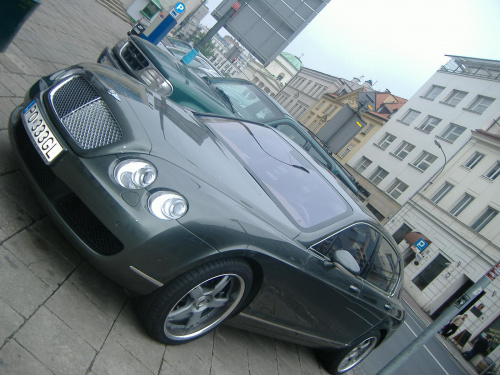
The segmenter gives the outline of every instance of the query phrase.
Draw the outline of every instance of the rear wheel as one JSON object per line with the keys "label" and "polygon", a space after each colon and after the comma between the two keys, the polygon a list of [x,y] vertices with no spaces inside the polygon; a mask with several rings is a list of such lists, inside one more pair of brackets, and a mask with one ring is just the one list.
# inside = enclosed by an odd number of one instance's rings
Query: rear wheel
{"label": "rear wheel", "polygon": [[237,259],[226,259],[212,262],[185,273],[168,285],[148,296],[138,298],[135,303],[138,314],[149,334],[158,341],[167,344],[181,344],[202,336],[219,325],[241,307],[249,293],[252,281],[252,272],[250,267],[245,261]]}
{"label": "rear wheel", "polygon": [[352,369],[367,357],[377,345],[380,340],[380,333],[376,332],[372,332],[356,342],[348,348],[335,352],[322,352],[318,353],[319,359],[323,366],[329,373],[334,375],[343,374]]}

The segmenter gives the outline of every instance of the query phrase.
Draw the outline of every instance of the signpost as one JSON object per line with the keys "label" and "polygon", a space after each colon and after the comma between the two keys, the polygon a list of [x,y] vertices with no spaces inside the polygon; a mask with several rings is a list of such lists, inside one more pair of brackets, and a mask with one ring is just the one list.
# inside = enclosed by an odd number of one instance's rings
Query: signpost
{"label": "signpost", "polygon": [[176,19],[181,13],[185,11],[185,6],[182,2],[178,2],[169,12],[168,14],[161,12],[140,36],[144,39],[154,44],[158,44],[177,23]]}

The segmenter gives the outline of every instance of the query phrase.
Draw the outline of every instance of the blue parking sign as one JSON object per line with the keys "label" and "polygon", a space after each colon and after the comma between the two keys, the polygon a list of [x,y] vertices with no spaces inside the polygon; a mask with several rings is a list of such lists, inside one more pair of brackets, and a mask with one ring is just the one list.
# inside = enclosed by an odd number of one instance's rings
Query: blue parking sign
{"label": "blue parking sign", "polygon": [[421,252],[429,245],[421,238],[419,238],[414,244],[414,246],[419,250],[417,251]]}
{"label": "blue parking sign", "polygon": [[182,2],[178,2],[178,4],[177,2],[174,8],[176,12],[181,13],[185,10],[185,6]]}

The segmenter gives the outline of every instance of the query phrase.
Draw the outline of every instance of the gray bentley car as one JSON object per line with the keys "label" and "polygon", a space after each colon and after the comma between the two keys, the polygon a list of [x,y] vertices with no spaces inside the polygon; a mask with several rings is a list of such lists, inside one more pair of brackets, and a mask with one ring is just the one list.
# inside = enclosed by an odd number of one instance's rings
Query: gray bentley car
{"label": "gray bentley car", "polygon": [[278,130],[264,124],[236,118],[194,113],[151,90],[146,86],[115,69],[95,64],[80,64],[40,79],[28,92],[24,103],[13,111],[8,125],[13,150],[36,195],[52,220],[80,253],[104,274],[124,288],[134,299],[136,310],[148,333],[163,344],[181,344],[197,338],[225,322],[244,329],[315,348],[326,369],[333,374],[345,373],[356,365],[402,324],[405,314],[400,301],[403,274],[401,257],[392,238],[372,215],[302,148]]}

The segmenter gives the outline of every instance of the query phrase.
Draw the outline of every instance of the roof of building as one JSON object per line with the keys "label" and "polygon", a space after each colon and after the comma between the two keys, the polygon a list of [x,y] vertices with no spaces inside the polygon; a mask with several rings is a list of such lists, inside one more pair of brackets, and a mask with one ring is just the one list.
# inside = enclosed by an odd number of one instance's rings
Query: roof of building
{"label": "roof of building", "polygon": [[376,95],[375,111],[369,111],[369,113],[387,120],[392,114],[400,109],[408,100],[394,95],[389,92],[377,92]]}
{"label": "roof of building", "polygon": [[300,70],[301,69],[303,65],[300,59],[294,55],[286,52],[282,52],[280,55],[284,58],[293,66],[298,70]]}

